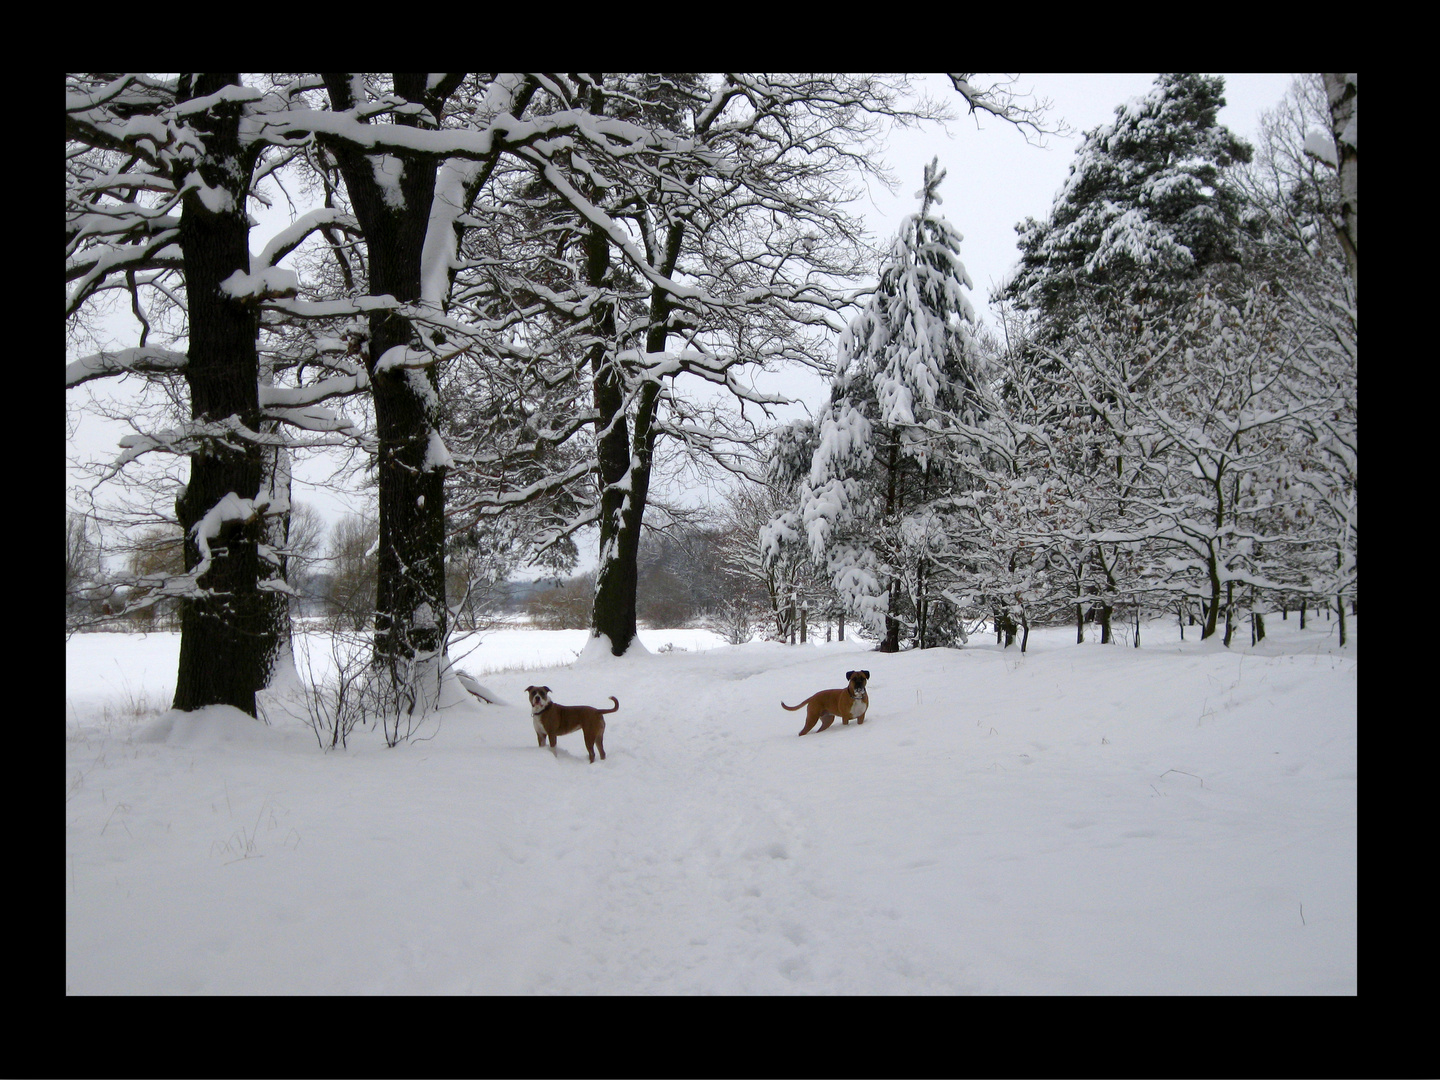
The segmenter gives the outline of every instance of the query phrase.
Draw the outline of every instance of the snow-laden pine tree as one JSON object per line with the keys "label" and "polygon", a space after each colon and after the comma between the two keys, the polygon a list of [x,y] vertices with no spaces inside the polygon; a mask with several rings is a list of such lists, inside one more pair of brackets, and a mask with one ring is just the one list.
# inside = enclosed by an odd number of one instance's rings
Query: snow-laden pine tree
{"label": "snow-laden pine tree", "polygon": [[905,219],[892,243],[873,296],[841,337],[830,403],[817,421],[818,441],[801,493],[801,518],[813,559],[825,566],[847,607],[882,637],[882,650],[899,650],[902,628],[921,648],[963,637],[954,588],[966,565],[964,493],[974,488],[992,438],[988,423],[995,410],[970,330],[976,316],[964,291],[973,287],[960,257],[961,234],[934,210],[944,172],[935,160],[925,171],[920,212]]}
{"label": "snow-laden pine tree", "polygon": [[1223,77],[1194,74],[1161,74],[1147,96],[1116,108],[1116,121],[1087,132],[1047,220],[1028,219],[1018,226],[1021,265],[1001,296],[1041,316],[1042,323],[1054,336],[1063,331],[1079,299],[1107,304],[1120,301],[1174,303],[1213,264],[1238,261],[1242,196],[1227,174],[1228,167],[1252,159],[1251,147],[1217,122],[1218,111],[1225,103]]}

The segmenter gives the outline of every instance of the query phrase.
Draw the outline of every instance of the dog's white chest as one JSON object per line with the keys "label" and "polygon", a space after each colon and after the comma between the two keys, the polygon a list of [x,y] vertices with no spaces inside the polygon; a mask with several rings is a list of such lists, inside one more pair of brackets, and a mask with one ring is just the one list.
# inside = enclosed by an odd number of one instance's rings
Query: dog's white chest
{"label": "dog's white chest", "polygon": [[855,719],[862,718],[865,714],[868,707],[868,696],[862,695],[852,699],[852,703],[850,709],[850,718]]}
{"label": "dog's white chest", "polygon": [[532,722],[537,735],[543,736],[546,734],[544,726],[541,720],[541,714],[538,712],[532,712]]}

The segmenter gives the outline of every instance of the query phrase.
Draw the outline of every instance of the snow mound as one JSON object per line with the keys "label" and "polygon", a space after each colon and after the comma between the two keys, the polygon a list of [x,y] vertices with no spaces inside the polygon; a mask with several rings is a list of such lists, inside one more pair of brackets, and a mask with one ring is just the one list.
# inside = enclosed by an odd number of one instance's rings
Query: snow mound
{"label": "snow mound", "polygon": [[[454,681],[470,695],[479,702],[485,704],[505,706],[509,704],[494,691],[479,682],[467,672],[454,667],[453,672]],[[447,695],[442,687],[442,706],[449,703]],[[457,698],[457,702],[469,702],[463,695]]]}
{"label": "snow mound", "polygon": [[215,705],[193,711],[169,710],[136,734],[134,742],[158,743],[194,749],[212,749],[228,745],[239,746],[258,746],[274,739],[274,728],[233,706]]}
{"label": "snow mound", "polygon": [[576,668],[629,661],[639,657],[652,655],[638,637],[634,640],[624,656],[620,657],[613,656],[612,643],[608,635],[596,633],[592,635],[580,652],[572,666]]}

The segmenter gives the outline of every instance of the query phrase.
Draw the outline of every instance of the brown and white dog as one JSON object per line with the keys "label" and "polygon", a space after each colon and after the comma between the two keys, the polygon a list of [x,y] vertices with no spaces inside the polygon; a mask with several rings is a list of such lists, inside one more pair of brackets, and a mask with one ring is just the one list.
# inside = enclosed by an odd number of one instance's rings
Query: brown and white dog
{"label": "brown and white dog", "polygon": [[546,686],[529,686],[526,691],[531,704],[532,720],[538,739],[538,745],[544,747],[547,737],[551,748],[555,748],[557,736],[569,734],[582,729],[591,764],[595,761],[595,752],[598,747],[601,760],[605,759],[603,736],[606,725],[602,715],[618,711],[618,699],[611,695],[615,708],[603,710],[588,706],[563,706],[550,700],[550,688]]}
{"label": "brown and white dog", "polygon": [[866,670],[854,670],[846,673],[848,685],[842,688],[819,691],[796,706],[790,706],[781,701],[782,707],[790,711],[797,711],[803,707],[808,707],[806,722],[799,735],[808,734],[820,720],[820,731],[826,730],[838,716],[847,726],[850,719],[856,719],[858,724],[863,724],[868,705],[866,686],[870,673]]}

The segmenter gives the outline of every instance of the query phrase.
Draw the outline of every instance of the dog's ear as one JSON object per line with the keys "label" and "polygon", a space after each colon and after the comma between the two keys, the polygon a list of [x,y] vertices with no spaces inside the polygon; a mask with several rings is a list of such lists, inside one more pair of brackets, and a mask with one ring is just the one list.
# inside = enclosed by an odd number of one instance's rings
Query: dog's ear
{"label": "dog's ear", "polygon": [[851,670],[846,672],[846,676],[847,680],[853,679],[854,675],[855,675],[855,671]]}
{"label": "dog's ear", "polygon": [[860,672],[867,680],[871,677],[869,670],[863,670]]}
{"label": "dog's ear", "polygon": [[534,685],[526,687],[526,693],[528,694],[533,692],[537,689]]}
{"label": "dog's ear", "polygon": [[551,691],[548,686],[544,686],[539,688],[548,695]]}

